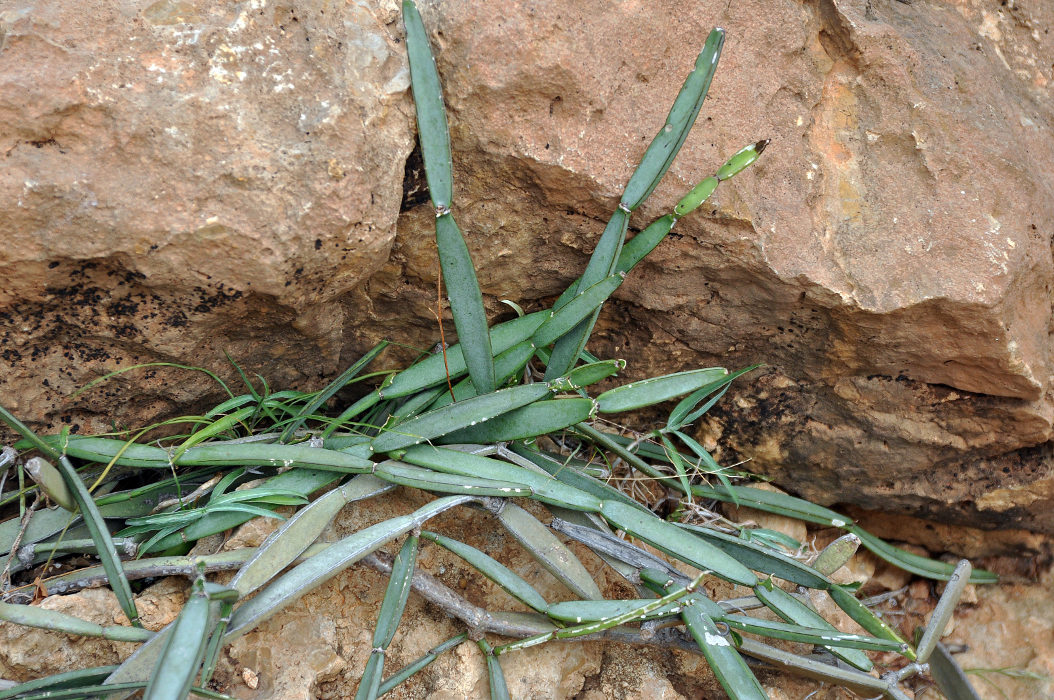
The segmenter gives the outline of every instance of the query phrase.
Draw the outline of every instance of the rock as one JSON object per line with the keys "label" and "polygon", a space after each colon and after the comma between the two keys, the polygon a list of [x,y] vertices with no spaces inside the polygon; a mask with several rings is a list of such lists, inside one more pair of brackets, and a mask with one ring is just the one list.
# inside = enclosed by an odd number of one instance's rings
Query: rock
{"label": "rock", "polygon": [[[823,503],[852,503],[976,526],[1054,531],[1054,483],[1049,474],[1054,407],[1050,393],[1050,218],[1054,211],[1054,190],[1038,174],[1053,155],[1050,70],[1054,43],[1041,29],[1054,21],[1054,10],[1037,2],[1008,8],[990,0],[975,0],[957,8],[891,2],[710,6],[658,1],[642,16],[633,5],[508,3],[498,21],[484,2],[423,9],[438,46],[455,151],[455,211],[465,230],[492,313],[504,297],[524,304],[554,296],[579,273],[642,149],[663,118],[706,27],[722,24],[729,37],[703,116],[664,183],[632,222],[637,230],[742,144],[766,136],[774,140],[757,166],[719,189],[711,206],[679,223],[675,233],[625,282],[595,335],[596,353],[629,358],[628,378],[701,366],[765,363],[769,368],[743,378],[702,429],[722,446],[726,464],[744,459],[789,491]],[[399,235],[388,264],[349,297],[349,314],[375,320],[364,341],[404,333],[434,343],[436,262],[430,238]],[[426,205],[403,214],[400,231],[428,228],[431,214]]]}
{"label": "rock", "polygon": [[[455,159],[455,211],[468,237],[492,317],[505,297],[538,308],[579,273],[639,154],[659,126],[708,26],[724,25],[729,39],[702,118],[664,184],[633,220],[635,231],[743,144],[765,136],[774,140],[757,166],[727,184],[626,281],[599,327],[594,351],[630,359],[629,378],[704,365],[766,363],[767,369],[745,378],[702,427],[732,462],[744,457],[788,491],[825,503],[853,503],[973,525],[1054,532],[1050,316],[1052,187],[1039,175],[1054,156],[1050,99],[1054,9],[1045,4],[972,0],[958,7],[890,2],[712,6],[663,1],[640,7],[592,2],[543,4],[422,3],[446,89]],[[4,154],[0,311],[0,387],[10,408],[37,426],[90,431],[177,414],[220,395],[210,378],[169,368],[139,369],[73,401],[69,393],[107,372],[154,360],[203,365],[237,381],[222,351],[275,386],[315,388],[381,337],[426,346],[435,342],[435,255],[419,169],[410,161],[412,118],[396,3],[276,5],[174,2],[62,5],[19,0],[0,15],[6,59],[0,75]]]}
{"label": "rock", "polygon": [[6,155],[0,178],[0,238],[2,369],[0,383],[7,407],[33,422],[64,422],[83,432],[105,430],[112,420],[148,423],[220,389],[203,375],[165,369],[135,372],[71,403],[68,394],[107,372],[154,360],[204,365],[234,379],[223,353],[281,387],[318,383],[338,371],[345,329],[339,298],[363,282],[387,259],[402,195],[403,166],[413,141],[407,65],[396,21],[398,3],[302,4],[176,2],[91,2],[77,7],[18,0],[0,12],[0,35],[5,59],[0,69],[0,149]]}
{"label": "rock", "polygon": [[984,699],[1026,700],[1042,697],[1054,697],[1054,609],[1050,604],[1050,593],[1054,578],[1049,567],[1037,580],[996,586],[976,586],[978,601],[975,605],[960,605],[957,611],[955,631],[943,640],[946,644],[967,646],[966,651],[955,656],[961,667],[978,670],[970,674],[972,684]]}
{"label": "rock", "polygon": [[[118,642],[97,638],[78,637],[36,628],[31,628],[0,621],[0,678],[22,682],[54,674],[85,668],[120,663],[134,652],[138,645],[130,642]],[[112,590],[94,587],[75,594],[49,596],[40,602],[40,606],[102,625],[128,625],[127,621]],[[185,600],[186,581],[170,577],[154,585],[135,598],[144,627],[155,631],[174,620]]]}

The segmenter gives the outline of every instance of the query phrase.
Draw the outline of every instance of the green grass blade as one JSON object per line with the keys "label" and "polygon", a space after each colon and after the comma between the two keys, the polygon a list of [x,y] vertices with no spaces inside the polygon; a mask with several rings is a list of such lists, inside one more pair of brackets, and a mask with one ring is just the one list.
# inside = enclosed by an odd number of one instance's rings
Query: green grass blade
{"label": "green grass blade", "polygon": [[420,445],[408,449],[399,456],[402,461],[449,474],[509,482],[529,488],[533,498],[559,506],[589,512],[597,512],[602,504],[600,500],[545,475],[502,461],[447,448]]}
{"label": "green grass blade", "polygon": [[[947,581],[951,578],[955,567],[950,564],[911,553],[889,544],[856,525],[852,525],[846,529],[860,538],[864,547],[880,558],[911,573],[931,579]],[[983,570],[974,570],[970,577],[970,583],[977,584],[988,584],[995,583],[999,580],[997,575]]]}
{"label": "green grass blade", "polygon": [[543,383],[517,386],[478,396],[425,413],[403,422],[395,429],[387,430],[376,437],[371,445],[375,453],[383,453],[407,447],[440,437],[460,429],[486,422],[504,413],[537,401],[550,393],[548,386]]}
{"label": "green grass blade", "polygon": [[543,613],[548,609],[548,602],[529,583],[499,562],[483,552],[462,542],[428,531],[422,533],[423,537],[445,548],[463,559],[470,565],[526,606]]}
{"label": "green grass blade", "polygon": [[22,605],[0,602],[0,620],[20,625],[61,632],[74,635],[102,638],[115,641],[132,642],[143,642],[151,638],[155,633],[140,627],[127,627],[116,625],[105,626],[83,620],[71,615],[30,605]]}
{"label": "green grass blade", "polygon": [[482,297],[472,260],[464,239],[451,214],[445,213],[437,218],[435,223],[438,253],[455,325],[471,379],[479,394],[491,393],[496,387],[493,354]]}
{"label": "green grass blade", "polygon": [[714,29],[710,33],[696,61],[694,69],[686,79],[669,113],[666,122],[647,149],[637,169],[626,186],[622,199],[623,205],[631,211],[635,209],[650,195],[670,166],[693,125],[702,105],[715,72],[724,41],[724,30]]}
{"label": "green grass blade", "polygon": [[[220,532],[230,529],[250,520],[252,516],[243,513],[229,512],[210,512],[178,532],[168,535],[149,547],[141,546],[139,552],[140,556],[153,552],[158,552]],[[336,472],[307,469],[293,469],[277,475],[268,480],[269,485],[291,490],[305,496],[337,480],[340,476]]]}
{"label": "green grass blade", "polygon": [[160,657],[144,693],[144,700],[183,700],[187,697],[195,676],[202,662],[210,630],[208,623],[210,603],[204,592],[201,578],[195,582],[194,590],[175,621]]}
{"label": "green grass blade", "polygon": [[851,519],[832,510],[813,504],[808,501],[786,494],[741,486],[726,487],[722,485],[716,486],[697,484],[692,487],[693,495],[703,498],[711,498],[722,501],[733,502],[760,510],[827,526],[846,528],[860,536],[860,531],[853,527]]}
{"label": "green grass blade", "polygon": [[690,482],[684,462],[672,442],[664,435],[659,434],[660,440],[667,449],[677,477],[681,484],[684,494],[689,494],[689,501],[690,499],[691,489]]}
{"label": "green grass blade", "polygon": [[506,502],[497,516],[499,520],[506,529],[545,569],[582,599],[602,599],[603,597],[591,574],[572,552],[544,525],[524,509],[510,502]]}
{"label": "green grass blade", "polygon": [[379,389],[366,395],[341,412],[337,418],[333,419],[320,435],[324,438],[328,438],[341,427],[348,422],[374,407],[382,398]]}
{"label": "green grass blade", "polygon": [[541,400],[524,407],[510,411],[489,421],[448,433],[439,441],[447,444],[492,443],[519,440],[557,432],[591,418],[595,410],[595,404],[591,399],[579,398],[559,398],[561,399]]}
{"label": "green grass blade", "polygon": [[252,558],[247,561],[228,584],[245,596],[254,591],[278,574],[316,540],[340,510],[349,503],[370,498],[391,490],[394,486],[371,475],[362,474],[320,497],[298,512],[264,540]]}
{"label": "green grass blade", "polygon": [[706,527],[684,524],[677,524],[703,538],[752,570],[777,577],[809,588],[827,590],[833,585],[829,579],[812,568],[792,558],[750,541],[744,540]]}
{"label": "green grass blade", "polygon": [[48,458],[57,462],[59,470],[73,496],[87,526],[92,539],[96,543],[98,556],[110,579],[111,586],[123,611],[134,626],[141,626],[131,589],[122,569],[118,555],[108,528],[90,494],[66,456],[44,441],[3,407],[0,405],[0,419],[7,423],[10,427],[27,439]]}
{"label": "green grass blade", "polygon": [[438,209],[449,207],[452,201],[452,162],[448,128],[438,73],[422,18],[414,3],[410,0],[403,0],[403,19],[406,32],[408,58],[421,147],[432,204]]}
{"label": "green grass blade", "polygon": [[203,428],[195,432],[177,447],[173,455],[173,459],[177,459],[189,448],[230,430],[255,413],[256,408],[251,406],[239,409],[210,423]]}
{"label": "green grass blade", "polygon": [[[754,587],[754,593],[761,602],[785,621],[799,625],[838,633],[837,629],[816,612],[793,596],[766,580]],[[854,649],[847,649],[824,645],[825,649],[854,667],[864,671],[870,671],[873,665],[868,657],[861,651]]]}
{"label": "green grass blade", "polygon": [[373,648],[388,649],[403,615],[411,587],[411,582],[416,564],[419,547],[419,535],[411,534],[404,543],[394,560],[387,588],[381,607],[373,639]]}
{"label": "green grass blade", "polygon": [[687,394],[728,376],[728,370],[723,368],[705,368],[651,378],[628,384],[606,391],[597,397],[599,409],[602,413],[621,412],[634,410],[659,403]]}
{"label": "green grass blade", "polygon": [[387,340],[376,345],[318,393],[312,400],[306,403],[286,426],[278,440],[281,443],[287,443],[292,439],[295,433],[303,424],[320,407],[356,376],[388,346]]}
{"label": "green grass blade", "polygon": [[[761,365],[753,365],[728,374],[694,391],[688,396],[681,400],[671,412],[668,422],[669,429],[679,429],[685,425],[692,423],[708,411],[723,395],[732,381],[746,373],[757,368]],[[724,389],[714,396],[701,407],[697,408],[702,401],[708,396],[719,389]]]}
{"label": "green grass blade", "polygon": [[734,583],[751,587],[757,583],[757,577],[745,566],[705,540],[651,514],[645,514],[640,510],[615,501],[604,501],[601,514],[612,526],[640,539],[659,550],[699,569],[711,571],[717,576]]}
{"label": "green grass blade", "polygon": [[272,616],[282,608],[332,578],[349,566],[388,542],[420,526],[429,519],[453,507],[475,500],[468,496],[448,496],[434,501],[409,515],[399,516],[363,529],[344,538],[280,576],[251,599],[242,604],[234,613],[225,640],[229,643]]}

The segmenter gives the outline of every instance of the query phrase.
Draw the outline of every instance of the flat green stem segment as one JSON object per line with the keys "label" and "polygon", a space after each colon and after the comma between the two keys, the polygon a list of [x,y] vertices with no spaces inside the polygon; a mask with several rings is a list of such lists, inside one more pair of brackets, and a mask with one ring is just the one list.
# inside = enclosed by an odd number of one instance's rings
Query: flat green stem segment
{"label": "flat green stem segment", "polygon": [[440,262],[451,306],[451,310],[470,376],[478,394],[485,394],[494,391],[496,383],[492,350],[485,311],[475,270],[465,241],[451,214],[447,213],[436,218],[436,236]]}
{"label": "flat green stem segment", "polygon": [[594,414],[595,404],[591,399],[581,398],[560,398],[556,399],[537,401],[529,405],[508,412],[489,421],[449,433],[442,438],[441,442],[450,443],[492,443],[519,440],[556,432],[589,419]]}
{"label": "flat green stem segment", "polygon": [[529,583],[499,562],[483,552],[462,542],[428,531],[422,533],[423,537],[443,547],[461,558],[516,599],[539,612],[546,612],[549,603]]}
{"label": "flat green stem segment", "polygon": [[399,516],[366,528],[346,537],[282,575],[235,611],[224,641],[229,643],[267,619],[291,602],[324,583],[387,542],[408,532],[433,517],[453,507],[475,500],[472,496],[448,496],[434,501],[409,515]]}
{"label": "flat green stem segment", "polygon": [[828,590],[833,584],[829,579],[812,568],[792,558],[766,547],[706,527],[683,524],[677,524],[701,537],[745,565],[752,570],[777,577],[810,588]]}
{"label": "flat green stem segment", "polygon": [[301,509],[277,530],[267,537],[254,554],[239,570],[229,584],[245,597],[270,580],[298,557],[317,539],[339,511],[346,505],[354,501],[370,498],[392,489],[394,485],[367,474],[361,474],[344,484],[323,495],[307,506]]}
{"label": "flat green stem segment", "polygon": [[468,633],[462,633],[445,641],[429,650],[425,655],[396,672],[378,688],[377,695],[382,696],[436,660],[440,654],[462,643],[468,639]]}
{"label": "flat green stem segment", "polygon": [[757,583],[757,577],[745,566],[708,542],[668,522],[617,501],[604,501],[601,514],[612,526],[644,541],[663,552],[703,571],[711,571],[717,576],[731,582],[751,587]]}
{"label": "flat green stem segment", "polygon": [[372,449],[377,453],[383,453],[403,448],[442,436],[457,430],[490,420],[504,413],[537,401],[550,393],[547,384],[530,384],[510,388],[470,398],[458,403],[448,405],[410,419],[400,424],[394,429],[383,432],[373,440]]}
{"label": "flat green stem segment", "polygon": [[[379,390],[379,398],[389,399],[408,395],[425,388],[446,382],[449,370],[450,379],[457,378],[466,372],[467,367],[462,346],[459,342],[447,349],[445,359],[442,353],[436,353],[397,374],[390,383]],[[494,326],[489,332],[492,351],[497,354],[502,353],[513,346],[530,338],[536,330],[549,316],[549,311],[538,311]]]}
{"label": "flat green stem segment", "polygon": [[498,518],[509,533],[548,571],[578,596],[585,599],[599,599],[603,597],[593,577],[575,555],[544,525],[524,509],[510,502],[506,502],[498,514]]}
{"label": "flat green stem segment", "polygon": [[[951,578],[955,567],[950,564],[914,554],[889,544],[856,525],[851,525],[846,529],[859,537],[866,548],[882,559],[909,572],[931,579],[947,581]],[[998,576],[988,571],[978,569],[972,571],[968,582],[974,584],[989,584],[998,582]]]}
{"label": "flat green stem segment", "polygon": [[963,559],[958,562],[942,594],[920,641],[917,648],[918,663],[926,663],[952,617],[959,600],[969,581],[972,567],[968,560]]}
{"label": "flat green stem segment", "polygon": [[888,692],[889,686],[885,681],[854,669],[836,666],[779,649],[745,637],[738,646],[741,652],[796,675],[807,677],[823,682],[841,685],[865,697],[869,697]]}
{"label": "flat green stem segment", "polygon": [[474,495],[481,498],[487,496],[503,498],[514,497],[531,497],[531,491],[529,487],[514,482],[493,480],[478,477],[447,474],[393,460],[386,460],[377,466],[376,475],[395,484],[441,493]]}
{"label": "flat green stem segment", "polygon": [[411,534],[406,540],[394,560],[388,586],[381,607],[373,639],[373,648],[386,649],[390,644],[403,615],[408,598],[419,549],[419,535]]}
{"label": "flat green stem segment", "polygon": [[[612,275],[624,242],[630,214],[620,208],[614,214],[608,224],[578,284],[577,293],[586,290]],[[550,380],[567,375],[573,367],[584,350],[600,311],[599,307],[556,341],[545,372],[545,379]],[[574,297],[569,297],[566,304],[570,304]]]}
{"label": "flat green stem segment", "polygon": [[716,612],[711,609],[709,615],[702,603],[704,597],[696,595],[691,599],[694,604],[685,606],[682,616],[688,630],[703,654],[719,682],[732,700],[767,700],[768,696],[744,660],[728,638],[732,635],[722,635],[710,614]]}
{"label": "flat green stem segment", "polygon": [[591,512],[598,512],[602,503],[599,499],[547,476],[507,462],[447,448],[419,445],[408,449],[400,456],[403,461],[449,474],[516,483],[530,489],[533,498],[562,507]]}
{"label": "flat green stem segment", "polygon": [[40,692],[70,688],[77,688],[94,685],[101,682],[116,669],[117,665],[110,665],[85,669],[52,675],[47,677],[25,682],[6,689],[0,689],[0,700],[8,700],[12,698],[29,695],[34,692]]}
{"label": "flat green stem segment", "polygon": [[144,700],[181,700],[186,697],[203,659],[206,645],[211,628],[208,623],[210,602],[203,592],[200,578],[195,584],[194,590],[173,625],[165,641],[160,657],[144,693]]}
{"label": "flat green stem segment", "polygon": [[141,627],[105,626],[83,620],[74,616],[57,611],[29,605],[22,605],[0,602],[0,620],[16,624],[82,636],[99,637],[114,641],[135,642],[143,642],[152,637],[154,633]]}
{"label": "flat green stem segment", "polygon": [[623,204],[631,211],[635,209],[650,195],[670,166],[692,127],[700,110],[713,78],[724,42],[724,30],[715,28],[710,33],[696,61],[694,69],[686,79],[669,113],[666,122],[647,149],[639,165],[627,185],[622,198]]}
{"label": "flat green stem segment", "polygon": [[614,388],[599,395],[597,399],[599,410],[604,413],[630,411],[659,403],[686,394],[724,379],[729,374],[727,369],[718,367],[681,372],[643,380]]}
{"label": "flat green stem segment", "polygon": [[452,201],[452,164],[448,127],[442,97],[440,81],[424,25],[420,14],[412,0],[403,0],[403,19],[407,36],[407,50],[420,140],[430,194],[433,204],[437,209],[449,207]]}
{"label": "flat green stem segment", "polygon": [[66,456],[39,437],[5,408],[0,405],[0,419],[28,440],[48,458],[57,462],[59,470],[74,498],[91,536],[97,547],[97,554],[110,579],[112,588],[125,614],[134,626],[141,627],[131,588],[125,576],[110,532],[92,497]]}
{"label": "flat green stem segment", "polygon": [[[754,593],[762,603],[787,622],[837,633],[837,629],[811,608],[769,581],[763,581],[754,587]],[[869,658],[862,651],[825,645],[826,650],[862,671],[870,671],[873,665]]]}
{"label": "flat green stem segment", "polygon": [[[573,297],[561,308],[553,311],[549,319],[542,324],[532,337],[532,341],[539,346],[547,346],[568,333],[589,316],[619,287],[624,279],[624,274],[614,274],[603,278],[597,283],[585,288]],[[568,367],[568,371],[555,376],[562,376],[571,371]]]}

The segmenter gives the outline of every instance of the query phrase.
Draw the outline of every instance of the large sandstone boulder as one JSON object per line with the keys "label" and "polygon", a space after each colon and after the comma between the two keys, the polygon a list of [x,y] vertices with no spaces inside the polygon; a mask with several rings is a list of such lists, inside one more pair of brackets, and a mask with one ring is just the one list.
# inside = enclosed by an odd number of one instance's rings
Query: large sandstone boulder
{"label": "large sandstone boulder", "polygon": [[[709,27],[725,26],[728,43],[702,117],[663,186],[633,220],[638,229],[743,144],[766,136],[774,141],[756,168],[721,187],[709,208],[679,223],[674,235],[624,285],[599,329],[595,350],[630,359],[629,377],[712,364],[766,363],[704,427],[703,436],[792,491],[823,502],[849,502],[983,524],[1054,532],[1050,375],[1052,187],[1043,170],[1053,159],[1051,92],[1054,10],[1042,2],[897,3],[890,0],[756,3],[594,2],[422,3],[446,89],[456,161],[455,204],[495,317],[504,298],[538,307],[579,273],[638,156],[661,122]],[[202,365],[232,377],[222,351],[277,386],[316,387],[381,337],[425,345],[433,342],[436,258],[412,150],[412,114],[397,3],[127,2],[64,4],[17,0],[0,13],[0,199],[0,339],[0,390],[8,407],[37,424],[71,423],[84,431],[145,422],[218,396],[209,379],[172,370],[141,371],[72,401],[68,394],[106,371],[154,360]]]}

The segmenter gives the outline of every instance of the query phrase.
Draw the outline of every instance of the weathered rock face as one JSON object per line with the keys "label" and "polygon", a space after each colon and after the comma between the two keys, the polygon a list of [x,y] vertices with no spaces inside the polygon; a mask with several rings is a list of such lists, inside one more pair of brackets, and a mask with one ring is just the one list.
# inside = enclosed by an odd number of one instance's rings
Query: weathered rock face
{"label": "weathered rock face", "polygon": [[413,141],[406,61],[398,39],[396,3],[216,3],[160,0],[156,2],[101,2],[72,6],[43,2],[7,2],[0,16],[0,149],[4,155],[0,181],[0,277],[0,333],[4,365],[0,385],[6,404],[28,419],[78,423],[85,430],[102,427],[110,419],[142,421],[170,411],[217,388],[186,374],[159,374],[74,409],[65,396],[95,376],[140,362],[168,361],[219,367],[224,352],[281,385],[296,384],[335,372],[345,329],[339,298],[387,260],[402,195],[403,164]]}
{"label": "weathered rock face", "polygon": [[[703,116],[666,180],[633,223],[641,228],[739,146],[765,136],[774,142],[752,172],[722,186],[707,211],[679,222],[675,234],[629,277],[596,340],[597,352],[629,358],[631,376],[702,365],[766,363],[704,427],[713,444],[731,446],[726,462],[742,457],[792,491],[821,502],[847,501],[975,524],[1054,531],[1050,376],[1052,187],[1042,168],[1054,154],[1050,92],[1054,11],[1042,3],[913,5],[877,1],[739,4],[724,9],[690,3],[608,4],[511,5],[496,19],[488,7],[462,3],[425,12],[436,33],[457,155],[457,208],[488,295],[525,302],[557,293],[582,267],[642,149],[661,121],[707,28],[722,24],[729,37]],[[399,236],[391,261],[351,307],[383,317],[409,305],[429,328],[436,267],[427,235]],[[413,210],[403,220],[412,232],[428,228],[427,211]]]}
{"label": "weathered rock face", "polygon": [[[600,3],[423,4],[446,89],[457,169],[455,205],[495,316],[502,298],[539,304],[577,275],[642,150],[659,125],[709,26],[725,26],[729,39],[702,118],[663,186],[633,221],[640,228],[742,144],[767,136],[774,142],[754,170],[721,187],[709,208],[679,223],[675,234],[623,286],[598,335],[596,351],[629,358],[631,376],[709,364],[767,363],[705,427],[705,433],[793,491],[823,502],[846,501],[977,523],[1054,532],[1050,332],[1054,191],[1042,168],[1054,159],[1050,90],[1054,11],[1047,3],[971,0],[957,5],[788,1],[774,4]],[[106,371],[153,359],[223,367],[222,350],[275,385],[315,385],[380,337],[425,344],[434,341],[435,264],[429,212],[402,177],[412,138],[412,114],[396,4],[162,2],[71,7],[24,1],[4,8],[0,77],[0,138],[3,148],[0,274],[1,391],[20,416],[39,422],[66,420],[86,430],[168,414],[216,390],[207,379],[160,373],[70,402],[68,393]],[[410,189],[391,255],[404,184]]]}

